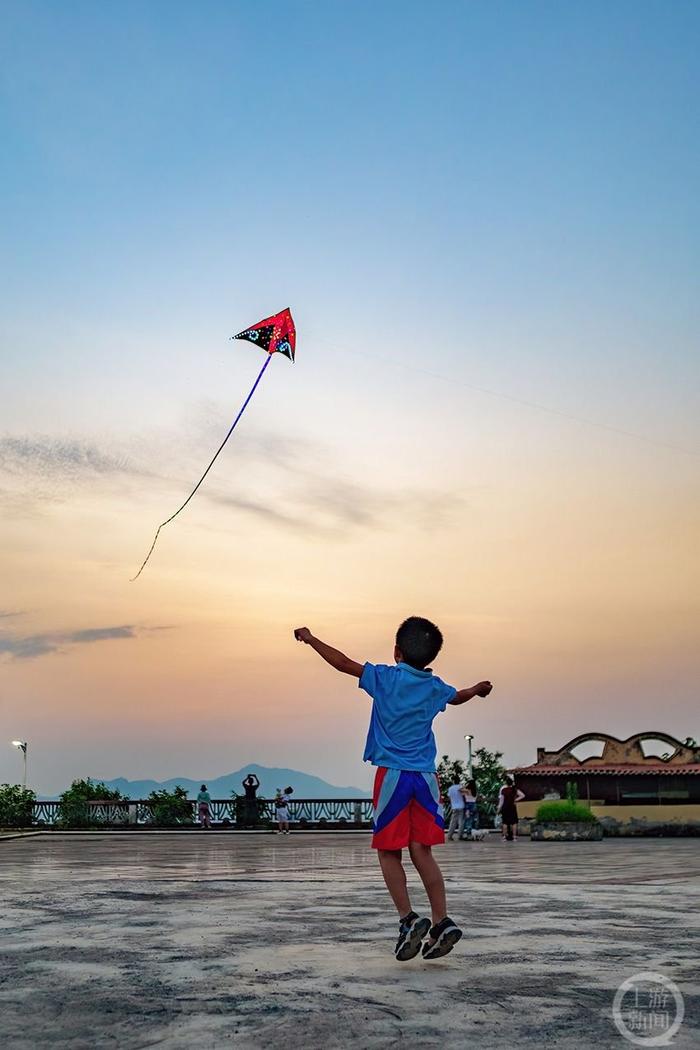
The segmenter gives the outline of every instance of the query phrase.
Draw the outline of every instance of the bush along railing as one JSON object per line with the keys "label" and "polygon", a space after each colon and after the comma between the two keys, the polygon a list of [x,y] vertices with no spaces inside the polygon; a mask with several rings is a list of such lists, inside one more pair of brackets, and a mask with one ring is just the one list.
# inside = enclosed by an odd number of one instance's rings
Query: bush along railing
{"label": "bush along railing", "polygon": [[[72,795],[68,805],[63,795],[59,801],[32,800],[30,809],[25,810],[25,816],[32,816],[24,825],[55,829],[98,829],[197,828],[196,803],[186,798],[183,788],[173,792],[154,792],[146,800],[132,800],[124,797],[79,799]],[[294,799],[289,806],[292,827],[301,830],[353,830],[370,828],[372,820],[372,799]],[[238,798],[210,800],[211,821],[214,828],[240,830],[252,828],[262,830],[276,826],[276,812],[273,800],[257,799],[257,813],[252,816]]]}
{"label": "bush along railing", "polygon": [[67,790],[62,793],[59,799],[55,822],[60,826],[73,828],[90,827],[94,823],[105,823],[114,818],[118,809],[123,813],[128,799],[116,790],[110,789],[102,782],[96,782],[88,778],[83,780],[75,780]]}
{"label": "bush along railing", "polygon": [[0,786],[0,828],[16,828],[25,827],[31,824],[33,815],[33,807],[35,803],[35,793],[31,790],[15,785],[5,783]]}
{"label": "bush along railing", "polygon": [[180,786],[176,786],[173,791],[162,790],[150,792],[148,802],[150,806],[151,823],[158,826],[175,827],[193,823],[193,803],[188,799],[186,790]]}

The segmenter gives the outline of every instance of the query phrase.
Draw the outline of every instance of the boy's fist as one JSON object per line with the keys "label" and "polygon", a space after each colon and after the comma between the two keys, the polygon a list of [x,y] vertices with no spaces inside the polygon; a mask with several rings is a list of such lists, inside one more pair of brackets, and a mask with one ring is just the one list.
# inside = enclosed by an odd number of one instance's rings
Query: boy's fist
{"label": "boy's fist", "polygon": [[492,690],[492,683],[489,681],[483,681],[478,683],[473,687],[474,689],[475,695],[482,697],[488,696]]}
{"label": "boy's fist", "polygon": [[295,629],[294,634],[297,641],[303,642],[308,644],[312,636],[311,631],[306,627],[302,627]]}

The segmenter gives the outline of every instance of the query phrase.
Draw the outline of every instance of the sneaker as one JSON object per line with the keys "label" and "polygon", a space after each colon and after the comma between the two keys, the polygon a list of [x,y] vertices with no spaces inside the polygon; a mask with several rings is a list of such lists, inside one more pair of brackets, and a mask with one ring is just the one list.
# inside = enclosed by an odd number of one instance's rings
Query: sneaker
{"label": "sneaker", "polygon": [[464,932],[447,916],[429,930],[430,941],[423,945],[422,953],[423,959],[430,960],[440,958],[448,954],[461,938]]}
{"label": "sneaker", "polygon": [[399,961],[406,961],[412,959],[419,953],[423,939],[430,928],[430,919],[419,917],[417,913],[411,912],[400,921],[399,936],[395,949],[395,958]]}

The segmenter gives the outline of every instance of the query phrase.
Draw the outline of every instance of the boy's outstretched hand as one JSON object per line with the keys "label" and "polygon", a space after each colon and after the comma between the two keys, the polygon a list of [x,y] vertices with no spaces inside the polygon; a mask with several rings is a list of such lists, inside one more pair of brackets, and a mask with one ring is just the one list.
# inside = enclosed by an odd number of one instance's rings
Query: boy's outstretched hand
{"label": "boy's outstretched hand", "polygon": [[456,695],[449,703],[455,706],[465,703],[477,696],[482,697],[488,696],[493,689],[491,681],[482,681],[469,688],[457,691]]}
{"label": "boy's outstretched hand", "polygon": [[472,687],[475,696],[484,697],[489,695],[493,687],[491,681],[482,681]]}
{"label": "boy's outstretched hand", "polygon": [[294,630],[294,636],[296,640],[310,645],[323,659],[338,671],[360,678],[363,671],[363,665],[352,660],[343,653],[317,638],[312,633],[308,627],[299,627]]}

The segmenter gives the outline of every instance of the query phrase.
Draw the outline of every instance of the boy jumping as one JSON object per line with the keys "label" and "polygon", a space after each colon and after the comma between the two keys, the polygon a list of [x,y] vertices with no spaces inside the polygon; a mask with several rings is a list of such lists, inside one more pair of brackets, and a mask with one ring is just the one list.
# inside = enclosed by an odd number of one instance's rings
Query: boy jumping
{"label": "boy jumping", "polygon": [[[358,685],[374,699],[364,758],[377,767],[373,795],[374,818],[372,847],[376,849],[385,882],[399,915],[399,936],[395,950],[396,960],[405,961],[417,956],[427,933],[429,937],[421,949],[424,959],[437,959],[450,952],[463,933],[447,914],[445,888],[442,874],[432,854],[431,847],[445,842],[443,813],[436,770],[436,745],[432,727],[433,719],[449,705],[461,705],[476,696],[486,697],[493,688],[488,680],[459,691],[439,680],[428,666],[443,647],[442,632],[429,620],[413,616],[403,622],[397,632],[394,653],[395,665],[362,665],[315,637],[306,626],[295,630],[296,639],[309,645],[336,670],[360,679]],[[432,910],[432,923],[412,910],[402,860],[402,849],[406,846],[426,890]]]}

